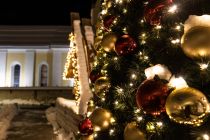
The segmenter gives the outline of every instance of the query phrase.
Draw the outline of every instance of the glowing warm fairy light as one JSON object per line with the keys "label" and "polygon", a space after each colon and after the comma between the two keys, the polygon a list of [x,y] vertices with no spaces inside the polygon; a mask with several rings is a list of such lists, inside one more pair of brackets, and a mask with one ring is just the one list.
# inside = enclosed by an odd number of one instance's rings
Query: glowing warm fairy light
{"label": "glowing warm fairy light", "polygon": [[123,0],[115,0],[116,3],[122,4],[123,2]]}
{"label": "glowing warm fairy light", "polygon": [[99,126],[95,126],[94,129],[94,131],[99,132],[97,131],[101,131],[101,128]]}
{"label": "glowing warm fairy light", "polygon": [[144,59],[147,60],[150,58],[148,56],[144,56]]}
{"label": "glowing warm fairy light", "polygon": [[117,105],[120,103],[117,101],[115,101],[114,104]]}
{"label": "glowing warm fairy light", "polygon": [[127,30],[127,28],[125,26],[122,30],[126,32]]}
{"label": "glowing warm fairy light", "polygon": [[115,129],[110,129],[109,132],[110,135],[113,135],[115,131],[113,130]]}
{"label": "glowing warm fairy light", "polygon": [[74,87],[74,91],[76,103],[78,103],[80,96],[80,90],[81,86],[80,85],[78,73],[77,58],[76,54],[77,54],[75,38],[75,35],[72,33],[69,35],[70,45],[69,51],[67,55],[67,59],[64,69],[63,75],[63,79],[67,80],[66,76],[67,76],[69,72],[68,70],[70,66],[70,64],[72,64],[73,72],[74,84],[73,89]]}
{"label": "glowing warm fairy light", "polygon": [[134,112],[135,114],[140,113],[141,110],[140,109],[136,109]]}
{"label": "glowing warm fairy light", "polygon": [[118,59],[118,57],[114,57],[114,61],[117,61]]}
{"label": "glowing warm fairy light", "polygon": [[132,87],[133,85],[133,83],[128,84]]}
{"label": "glowing warm fairy light", "polygon": [[102,10],[101,14],[103,15],[107,14],[107,10],[105,9],[103,10]]}
{"label": "glowing warm fairy light", "polygon": [[127,13],[127,9],[123,9],[123,12],[124,14]]}
{"label": "glowing warm fairy light", "polygon": [[175,44],[179,44],[180,43],[180,39],[174,39],[170,41],[172,42],[170,43]]}
{"label": "glowing warm fairy light", "polygon": [[179,25],[178,25],[174,28],[179,31],[181,30],[181,26]]}
{"label": "glowing warm fairy light", "polygon": [[208,134],[203,134],[202,136],[204,140],[210,140],[210,138]]}
{"label": "glowing warm fairy light", "polygon": [[142,37],[146,37],[146,33],[142,33],[141,35]]}
{"label": "glowing warm fairy light", "polygon": [[199,65],[201,70],[204,70],[208,68],[209,64],[206,64],[202,63],[200,64]]}
{"label": "glowing warm fairy light", "polygon": [[139,122],[143,120],[143,117],[139,116],[138,118],[137,116],[137,121]]}
{"label": "glowing warm fairy light", "polygon": [[132,74],[131,77],[132,79],[136,79],[138,77],[134,74]]}
{"label": "glowing warm fairy light", "polygon": [[164,126],[163,125],[163,123],[161,122],[157,122],[157,126],[160,127]]}
{"label": "glowing warm fairy light", "polygon": [[155,28],[155,29],[159,30],[163,27],[161,25],[157,25]]}
{"label": "glowing warm fairy light", "polygon": [[175,13],[177,10],[177,5],[174,5],[170,7],[168,11],[170,13]]}
{"label": "glowing warm fairy light", "polygon": [[94,138],[95,138],[99,135],[97,133],[94,133]]}
{"label": "glowing warm fairy light", "polygon": [[69,35],[70,45],[67,55],[66,60],[66,62],[64,66],[63,79],[64,80],[68,80],[71,78],[67,78],[68,72],[68,68],[69,70],[70,65],[74,59],[74,52],[75,54],[74,46],[74,42],[72,41],[74,38],[73,34],[72,33]]}

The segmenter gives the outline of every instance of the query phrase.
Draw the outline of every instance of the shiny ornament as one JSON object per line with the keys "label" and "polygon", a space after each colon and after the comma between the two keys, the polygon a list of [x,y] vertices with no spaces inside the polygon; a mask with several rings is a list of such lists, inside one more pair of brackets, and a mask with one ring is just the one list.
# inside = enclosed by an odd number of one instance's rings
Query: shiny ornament
{"label": "shiny ornament", "polygon": [[188,88],[177,89],[179,90],[174,90],[168,97],[166,103],[166,111],[169,117],[176,122],[180,123],[181,124],[187,124],[199,126],[203,121],[209,111],[209,104],[207,99],[203,93],[198,90],[193,88],[187,87]]}
{"label": "shiny ornament", "polygon": [[105,35],[102,40],[101,45],[103,49],[107,52],[109,52],[114,51],[115,45],[116,40],[117,42],[117,36],[113,33],[109,33]]}
{"label": "shiny ornament", "polygon": [[118,55],[120,55],[120,56],[129,54],[134,51],[137,47],[137,45],[133,38],[132,38],[128,35],[125,35],[121,36],[121,37],[117,39],[115,46],[115,50]]}
{"label": "shiny ornament", "polygon": [[103,22],[104,26],[106,30],[109,30],[111,26],[112,26],[114,21],[116,18],[116,17],[112,15],[108,15],[104,17]]}
{"label": "shiny ornament", "polygon": [[159,115],[163,112],[165,112],[165,105],[166,99],[168,95],[168,86],[161,81],[159,80],[149,79],[151,80],[145,80],[139,87],[137,91],[136,97],[136,101],[139,108],[143,109],[146,113],[154,115]]}
{"label": "shiny ornament", "polygon": [[174,2],[171,0],[150,0],[148,4],[146,5],[144,13],[144,17],[147,23],[150,23],[152,25],[159,25],[161,21],[162,15],[163,10],[168,6]]}
{"label": "shiny ornament", "polygon": [[190,57],[196,59],[207,58],[205,57],[210,58],[210,27],[196,26],[194,27],[193,27],[184,34],[182,38],[181,45],[182,43],[182,48],[185,54]]}
{"label": "shiny ornament", "polygon": [[79,125],[79,130],[82,135],[89,135],[93,134],[93,127],[92,123],[90,119],[86,118],[87,119],[82,120]]}
{"label": "shiny ornament", "polygon": [[92,122],[94,129],[94,131],[98,131],[107,129],[110,125],[112,120],[112,116],[111,112],[108,111],[108,110],[101,108],[97,108],[97,110],[96,108],[90,116],[90,119]]}
{"label": "shiny ornament", "polygon": [[131,122],[130,124],[129,122],[125,128],[124,133],[124,140],[146,140],[145,135],[137,126],[138,125],[134,122]]}
{"label": "shiny ornament", "polygon": [[99,77],[100,79],[100,73],[98,71],[94,70],[92,70],[89,76],[89,78],[91,82],[91,83],[95,83],[95,82]]}
{"label": "shiny ornament", "polygon": [[108,91],[108,90],[110,87],[111,86],[109,81],[107,77],[100,77],[100,78],[96,80],[94,87],[95,91],[95,94],[99,97],[103,97],[105,92]]}

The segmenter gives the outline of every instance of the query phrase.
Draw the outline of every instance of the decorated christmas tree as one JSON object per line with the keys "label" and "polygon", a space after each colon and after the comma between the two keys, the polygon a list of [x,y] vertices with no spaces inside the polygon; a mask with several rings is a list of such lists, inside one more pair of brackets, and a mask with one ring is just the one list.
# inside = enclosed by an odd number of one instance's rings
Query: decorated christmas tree
{"label": "decorated christmas tree", "polygon": [[98,51],[90,77],[92,90],[94,97],[89,102],[87,111],[87,117],[81,122],[79,127],[82,138],[98,140],[200,140],[210,140],[210,119],[209,115],[210,109],[209,103],[210,93],[210,72],[209,68],[210,48],[210,14],[210,0],[147,0],[105,0],[100,2],[100,11],[96,28],[95,49]]}

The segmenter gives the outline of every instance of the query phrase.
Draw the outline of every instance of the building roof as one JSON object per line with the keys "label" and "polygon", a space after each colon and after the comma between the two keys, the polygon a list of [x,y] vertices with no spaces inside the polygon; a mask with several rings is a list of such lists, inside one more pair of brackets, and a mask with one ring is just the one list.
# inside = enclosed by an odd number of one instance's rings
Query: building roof
{"label": "building roof", "polygon": [[52,45],[68,45],[69,43],[68,37],[70,32],[71,32],[71,27],[69,26],[0,26],[0,48],[1,48],[5,46],[33,46]]}

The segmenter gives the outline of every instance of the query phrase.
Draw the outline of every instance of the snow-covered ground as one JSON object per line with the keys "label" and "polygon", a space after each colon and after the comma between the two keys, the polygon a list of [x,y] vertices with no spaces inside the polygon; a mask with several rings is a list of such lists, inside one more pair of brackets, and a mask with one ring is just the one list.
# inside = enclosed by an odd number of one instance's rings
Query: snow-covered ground
{"label": "snow-covered ground", "polygon": [[1,104],[12,104],[27,105],[42,105],[47,103],[43,101],[39,101],[32,99],[27,99],[29,100],[23,99],[3,99],[5,100],[1,100],[0,103]]}
{"label": "snow-covered ground", "polygon": [[5,139],[7,134],[6,135],[7,130],[10,126],[11,121],[13,118],[17,113],[17,106],[13,104],[9,104],[11,105],[3,105],[0,109],[0,140],[4,140]]}

